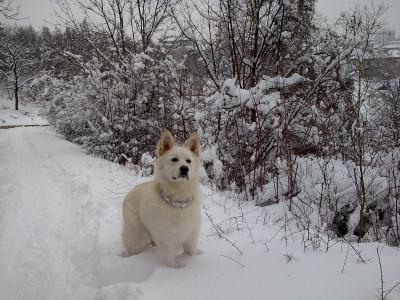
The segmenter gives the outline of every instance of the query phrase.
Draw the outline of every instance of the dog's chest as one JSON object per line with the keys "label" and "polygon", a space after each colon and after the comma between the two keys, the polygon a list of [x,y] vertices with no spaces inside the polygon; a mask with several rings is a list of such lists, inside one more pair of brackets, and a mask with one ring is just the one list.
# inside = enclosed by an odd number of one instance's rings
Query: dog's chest
{"label": "dog's chest", "polygon": [[152,235],[162,235],[171,239],[184,239],[195,229],[200,225],[200,207],[194,203],[185,208],[176,208],[164,203],[149,206],[145,214],[147,218],[143,221]]}

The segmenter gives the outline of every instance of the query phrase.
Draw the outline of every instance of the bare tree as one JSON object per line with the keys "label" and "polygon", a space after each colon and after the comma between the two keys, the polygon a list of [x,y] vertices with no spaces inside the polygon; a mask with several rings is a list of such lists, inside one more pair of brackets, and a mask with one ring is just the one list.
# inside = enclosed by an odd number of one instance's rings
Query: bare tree
{"label": "bare tree", "polygon": [[18,110],[19,102],[19,94],[21,87],[31,80],[33,79],[32,74],[33,68],[38,62],[37,57],[35,57],[34,47],[35,33],[31,27],[25,28],[10,27],[6,28],[4,33],[1,37],[0,50],[0,74],[7,82],[12,84],[12,88],[14,93],[15,105],[15,109]]}
{"label": "bare tree", "polygon": [[[345,104],[348,115],[345,122],[346,131],[349,139],[349,156],[354,163],[349,166],[349,174],[353,179],[355,186],[357,199],[360,211],[360,221],[354,233],[359,236],[359,242],[367,231],[367,216],[368,212],[367,203],[367,196],[372,182],[367,182],[366,175],[367,170],[373,166],[379,152],[370,154],[371,149],[371,116],[367,109],[370,100],[375,91],[375,86],[369,79],[365,77],[366,63],[366,59],[370,57],[372,52],[371,43],[373,36],[381,27],[380,21],[385,8],[382,4],[371,8],[357,6],[348,14],[343,15],[342,20],[344,23],[345,34],[349,35],[351,43],[354,43],[354,50],[352,55],[353,75],[352,98]],[[373,138],[378,139],[379,135]]]}
{"label": "bare tree", "polygon": [[19,13],[19,6],[15,7],[13,4],[13,0],[0,0],[0,14],[7,19],[15,19],[18,17]]}
{"label": "bare tree", "polygon": [[110,39],[119,58],[122,59],[126,55],[128,51],[145,51],[157,34],[161,31],[167,34],[169,26],[167,21],[170,17],[169,12],[170,8],[175,6],[178,0],[171,1],[163,0],[94,0],[56,0],[59,8],[58,16],[67,24],[79,27],[80,21],[76,19],[72,7],[76,7],[83,13],[84,17],[93,29]]}
{"label": "bare tree", "polygon": [[379,87],[374,96],[375,100],[371,106],[373,110],[374,125],[377,131],[383,128],[384,142],[385,146],[391,149],[398,147],[400,147],[400,79],[390,79],[390,78],[384,81],[384,85]]}
{"label": "bare tree", "polygon": [[[161,0],[136,0],[135,3],[130,2],[130,15],[131,21],[134,25],[133,30],[135,29],[140,35],[141,45],[142,50],[145,51],[151,42],[155,34],[159,31],[162,24],[166,25],[165,22],[170,16],[169,13],[170,8],[176,6],[177,1]],[[167,28],[161,29],[166,32]]]}

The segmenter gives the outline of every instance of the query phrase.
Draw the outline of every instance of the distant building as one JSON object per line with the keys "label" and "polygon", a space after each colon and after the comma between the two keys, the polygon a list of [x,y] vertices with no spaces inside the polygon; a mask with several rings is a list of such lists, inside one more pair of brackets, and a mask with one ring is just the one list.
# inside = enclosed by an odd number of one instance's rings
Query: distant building
{"label": "distant building", "polygon": [[380,58],[371,58],[363,60],[363,67],[362,78],[375,81],[380,81],[384,82],[390,80],[398,80],[400,77],[400,57],[382,57]]}
{"label": "distant building", "polygon": [[389,57],[400,57],[400,41],[392,41],[392,42],[382,47],[381,50]]}
{"label": "distant building", "polygon": [[377,43],[385,45],[392,41],[396,40],[395,35],[395,31],[393,30],[385,30],[383,31],[377,32],[374,36],[374,41]]}

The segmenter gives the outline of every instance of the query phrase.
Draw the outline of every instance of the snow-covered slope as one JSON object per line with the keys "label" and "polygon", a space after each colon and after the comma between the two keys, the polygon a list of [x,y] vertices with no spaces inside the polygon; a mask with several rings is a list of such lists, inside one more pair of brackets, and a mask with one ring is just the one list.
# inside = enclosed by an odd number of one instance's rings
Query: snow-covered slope
{"label": "snow-covered slope", "polygon": [[[377,299],[380,277],[376,248],[382,249],[381,254],[385,288],[390,288],[400,280],[400,250],[379,244],[353,244],[367,263],[358,263],[359,257],[347,243],[338,243],[330,248],[328,252],[304,250],[303,244],[295,239],[281,240],[284,234],[280,223],[273,223],[277,209],[273,207],[255,207],[248,202],[240,209],[230,200],[208,188],[203,188],[204,198],[203,223],[201,232],[200,247],[205,253],[200,256],[182,258],[187,262],[184,269],[171,269],[163,266],[155,248],[136,256],[127,258],[120,257],[121,200],[130,188],[146,178],[135,177],[130,171],[115,164],[86,155],[78,146],[67,142],[48,127],[0,129],[0,299],[14,300],[99,299],[296,299],[341,299]],[[400,287],[393,290],[387,299],[400,299]],[[217,235],[214,224],[223,237]]]}
{"label": "snow-covered slope", "polygon": [[46,125],[49,123],[43,118],[39,116],[38,117],[39,107],[31,103],[21,104],[19,105],[19,109],[17,112],[14,108],[15,104],[14,100],[8,100],[0,96],[0,128],[18,126],[29,126]]}

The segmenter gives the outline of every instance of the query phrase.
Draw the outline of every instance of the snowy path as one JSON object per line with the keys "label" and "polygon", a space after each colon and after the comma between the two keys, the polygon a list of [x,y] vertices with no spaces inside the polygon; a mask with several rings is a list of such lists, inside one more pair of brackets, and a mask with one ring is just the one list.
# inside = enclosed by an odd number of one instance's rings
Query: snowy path
{"label": "snowy path", "polygon": [[3,167],[0,172],[1,184],[1,229],[1,273],[0,288],[6,299],[58,299],[62,290],[66,298],[77,289],[84,288],[88,283],[93,282],[93,276],[96,272],[97,256],[95,252],[97,220],[93,218],[93,201],[90,201],[91,189],[84,180],[78,176],[77,170],[71,170],[68,166],[65,150],[59,147],[59,143],[51,142],[47,131],[42,129],[12,129],[1,132],[0,146],[2,150],[0,162]]}
{"label": "snowy path", "polygon": [[[233,217],[242,214],[236,207],[219,195],[204,188],[205,197],[204,205],[214,222],[220,225],[227,237],[237,245],[244,254],[240,255],[236,249],[216,236],[208,218],[204,213],[200,247],[205,251],[203,255],[193,258],[186,258],[186,268],[177,270],[164,267],[153,248],[138,256],[127,258],[120,257],[120,204],[125,194],[134,184],[145,179],[132,176],[128,171],[109,162],[86,155],[79,147],[67,142],[48,127],[27,127],[0,130],[0,299],[5,300],[111,299],[115,300],[136,299],[330,299],[377,299],[379,283],[379,270],[375,250],[378,244],[361,245],[362,256],[369,261],[365,264],[357,263],[357,255],[350,249],[345,271],[341,272],[348,246],[339,244],[331,248],[328,253],[323,252],[305,251],[301,243],[290,240],[287,247],[282,242],[279,227],[270,221],[266,226],[262,224],[274,212],[264,208],[244,207],[246,218],[244,223]],[[382,259],[386,288],[390,287],[400,280],[400,249],[385,247],[382,251]],[[388,299],[400,299],[400,288],[396,288]],[[294,258],[289,264],[283,254],[292,254]]]}

